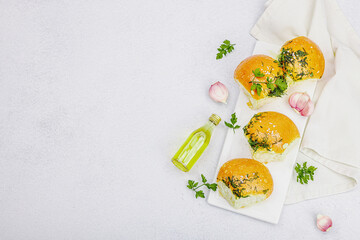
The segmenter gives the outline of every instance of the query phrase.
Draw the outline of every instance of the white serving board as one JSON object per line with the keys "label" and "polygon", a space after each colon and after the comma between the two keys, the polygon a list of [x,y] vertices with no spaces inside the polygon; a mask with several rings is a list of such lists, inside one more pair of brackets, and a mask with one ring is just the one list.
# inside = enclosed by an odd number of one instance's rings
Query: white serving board
{"label": "white serving board", "polygon": [[[221,166],[226,162],[235,158],[252,158],[249,145],[243,133],[242,127],[247,124],[253,115],[259,112],[268,111],[275,111],[283,114],[287,116],[295,123],[298,128],[302,138],[307,121],[308,119],[299,115],[288,105],[288,98],[292,93],[297,91],[302,92],[306,92],[312,97],[316,87],[316,81],[310,80],[300,85],[291,88],[286,95],[269,104],[262,107],[256,110],[251,110],[247,105],[248,100],[244,93],[240,91],[237,103],[234,110],[238,118],[238,123],[241,127],[234,135],[232,128],[228,130],[213,181],[216,182],[216,177]],[[276,224],[278,223],[286,196],[289,184],[293,173],[293,169],[299,149],[300,143],[297,144],[282,162],[276,162],[265,164],[270,171],[274,182],[274,188],[273,192],[269,198],[262,202],[249,207],[237,210],[230,206],[226,200],[220,196],[219,191],[214,192],[210,192],[209,196],[207,200],[209,204],[231,211],[268,222]],[[275,58],[281,47],[261,42],[257,42],[253,54],[264,54]],[[224,118],[227,122],[229,119]]]}

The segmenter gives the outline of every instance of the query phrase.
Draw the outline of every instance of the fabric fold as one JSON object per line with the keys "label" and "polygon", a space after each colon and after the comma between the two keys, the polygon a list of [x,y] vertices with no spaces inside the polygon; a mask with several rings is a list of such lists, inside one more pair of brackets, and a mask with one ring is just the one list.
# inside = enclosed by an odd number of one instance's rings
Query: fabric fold
{"label": "fabric fold", "polygon": [[310,164],[318,167],[314,181],[304,186],[296,182],[295,175],[290,185],[286,203],[293,203],[308,199],[335,194],[351,190],[356,186],[360,178],[360,152],[355,145],[360,134],[360,109],[357,105],[360,101],[360,76],[353,73],[360,68],[360,39],[342,13],[335,0],[271,0],[266,3],[267,8],[252,29],[251,34],[260,42],[264,42],[281,46],[286,41],[299,36],[307,36],[319,45],[325,57],[325,71],[322,79],[318,81],[315,94],[313,98],[316,104],[314,113],[308,120],[299,155],[297,159],[300,163],[306,161]]}

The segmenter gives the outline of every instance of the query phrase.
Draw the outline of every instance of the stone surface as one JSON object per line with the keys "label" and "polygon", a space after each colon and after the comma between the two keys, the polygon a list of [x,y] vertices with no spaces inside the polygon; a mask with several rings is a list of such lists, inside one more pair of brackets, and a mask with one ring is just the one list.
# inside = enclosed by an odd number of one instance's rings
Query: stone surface
{"label": "stone surface", "polygon": [[[210,206],[202,199],[195,199],[191,191],[185,187],[188,179],[199,179],[201,172],[209,178],[213,176],[226,132],[224,124],[217,127],[210,146],[194,168],[188,173],[179,172],[170,162],[171,157],[190,132],[205,123],[210,113],[217,113],[226,118],[231,116],[239,89],[232,80],[233,71],[239,62],[252,53],[255,40],[249,35],[249,31],[263,11],[265,0],[251,1],[228,0],[224,1],[204,0],[165,1],[71,0],[25,1],[0,1],[0,239],[181,239],[358,239],[359,230],[360,193],[358,189],[347,193],[285,206],[279,224],[272,225]],[[230,94],[228,105],[216,104],[208,96],[208,87],[219,80],[228,86]],[[359,0],[339,0],[339,4],[358,33],[360,33]],[[236,44],[235,51],[222,60],[215,60],[216,49],[225,38]],[[315,227],[317,213],[332,216],[334,226],[330,232],[324,234]]]}

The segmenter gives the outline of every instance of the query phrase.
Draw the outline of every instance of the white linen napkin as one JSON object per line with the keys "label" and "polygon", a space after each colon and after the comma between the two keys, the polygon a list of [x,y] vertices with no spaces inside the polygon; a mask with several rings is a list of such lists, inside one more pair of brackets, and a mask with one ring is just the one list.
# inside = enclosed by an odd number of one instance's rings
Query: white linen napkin
{"label": "white linen napkin", "polygon": [[307,161],[308,165],[313,165],[317,167],[314,181],[305,186],[296,182],[296,174],[294,174],[288,192],[286,203],[293,203],[308,199],[349,191],[355,187],[360,177],[360,149],[357,145],[360,134],[360,88],[360,75],[358,71],[360,67],[360,39],[354,31],[340,10],[335,0],[269,0],[265,11],[253,28],[250,32],[258,41],[281,45],[286,41],[299,36],[307,36],[319,45],[324,54],[325,60],[325,73],[317,85],[315,95],[313,99],[316,103],[315,110],[309,119],[303,138],[297,162],[301,163]]}

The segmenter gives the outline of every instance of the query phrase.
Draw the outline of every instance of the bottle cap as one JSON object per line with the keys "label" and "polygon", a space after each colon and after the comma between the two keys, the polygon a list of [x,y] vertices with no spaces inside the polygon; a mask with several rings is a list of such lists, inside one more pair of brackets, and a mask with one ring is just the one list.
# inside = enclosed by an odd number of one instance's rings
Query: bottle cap
{"label": "bottle cap", "polygon": [[212,114],[209,118],[209,122],[210,121],[216,126],[221,122],[221,118],[217,115],[216,114]]}

